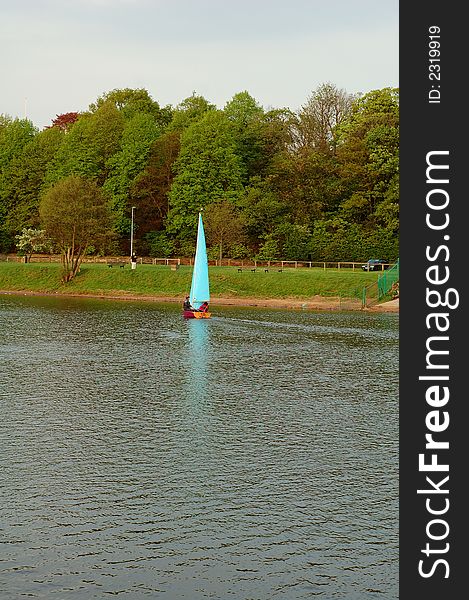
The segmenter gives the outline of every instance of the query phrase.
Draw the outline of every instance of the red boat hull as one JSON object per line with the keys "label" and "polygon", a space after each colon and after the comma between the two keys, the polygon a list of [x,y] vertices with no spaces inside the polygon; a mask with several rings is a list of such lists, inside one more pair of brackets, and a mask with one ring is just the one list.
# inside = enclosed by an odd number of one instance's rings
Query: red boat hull
{"label": "red boat hull", "polygon": [[193,311],[187,310],[183,310],[183,317],[186,318],[195,318],[199,319],[204,318],[210,318],[212,313],[208,312]]}

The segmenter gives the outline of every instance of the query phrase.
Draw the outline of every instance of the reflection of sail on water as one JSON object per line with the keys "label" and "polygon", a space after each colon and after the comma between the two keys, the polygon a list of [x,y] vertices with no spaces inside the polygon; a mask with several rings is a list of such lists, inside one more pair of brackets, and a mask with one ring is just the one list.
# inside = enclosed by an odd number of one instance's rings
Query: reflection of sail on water
{"label": "reflection of sail on water", "polygon": [[207,385],[207,377],[209,366],[209,321],[195,319],[193,320],[188,320],[187,323],[189,329],[188,352],[188,372],[190,393],[193,398],[199,400],[204,400],[206,395]]}

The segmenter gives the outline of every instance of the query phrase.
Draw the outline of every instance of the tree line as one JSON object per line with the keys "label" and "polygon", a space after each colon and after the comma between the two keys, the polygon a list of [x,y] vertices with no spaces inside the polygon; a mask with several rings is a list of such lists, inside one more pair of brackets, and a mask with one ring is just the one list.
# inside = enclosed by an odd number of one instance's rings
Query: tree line
{"label": "tree line", "polygon": [[398,255],[399,213],[399,90],[386,88],[355,96],[328,82],[318,87],[296,113],[288,108],[265,109],[246,91],[238,93],[220,109],[196,93],[175,106],[161,107],[145,89],[118,89],[104,94],[84,112],[61,114],[40,132],[31,121],[0,115],[0,252],[16,251],[26,230],[46,231],[56,248],[69,247],[63,231],[80,223],[84,236],[79,251],[128,255],[132,210],[135,206],[134,247],[139,255],[162,257],[193,255],[198,211],[203,208],[210,257],[328,261],[363,261],[373,257],[395,260]]}

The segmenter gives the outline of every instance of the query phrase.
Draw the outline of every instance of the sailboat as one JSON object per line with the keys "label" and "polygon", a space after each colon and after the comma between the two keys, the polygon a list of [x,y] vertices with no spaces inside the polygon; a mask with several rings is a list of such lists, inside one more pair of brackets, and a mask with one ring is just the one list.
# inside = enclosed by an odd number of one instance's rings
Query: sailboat
{"label": "sailboat", "polygon": [[182,314],[186,318],[210,318],[211,313],[203,309],[210,301],[208,266],[204,228],[201,213],[199,213],[198,220],[197,240],[191,286],[189,297],[189,301],[192,308],[190,310],[184,309]]}

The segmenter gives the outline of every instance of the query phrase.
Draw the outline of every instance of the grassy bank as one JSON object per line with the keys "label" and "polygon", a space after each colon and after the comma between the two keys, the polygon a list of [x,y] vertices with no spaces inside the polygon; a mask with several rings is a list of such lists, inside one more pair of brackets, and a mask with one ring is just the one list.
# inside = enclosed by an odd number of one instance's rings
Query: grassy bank
{"label": "grassy bank", "polygon": [[[182,266],[175,272],[167,266],[139,265],[133,272],[128,264],[123,268],[116,267],[110,268],[103,264],[84,264],[78,276],[67,284],[60,283],[60,274],[61,266],[57,264],[0,262],[0,290],[9,291],[24,291],[40,293],[88,294],[108,296],[119,295],[181,297],[189,291],[192,271],[191,267]],[[281,273],[275,268],[266,273],[262,267],[255,272],[247,270],[239,273],[237,267],[210,267],[210,284],[212,298],[286,298],[307,299],[314,296],[352,298],[358,297],[363,287],[377,280],[378,273],[346,270],[300,269],[285,269]]]}

